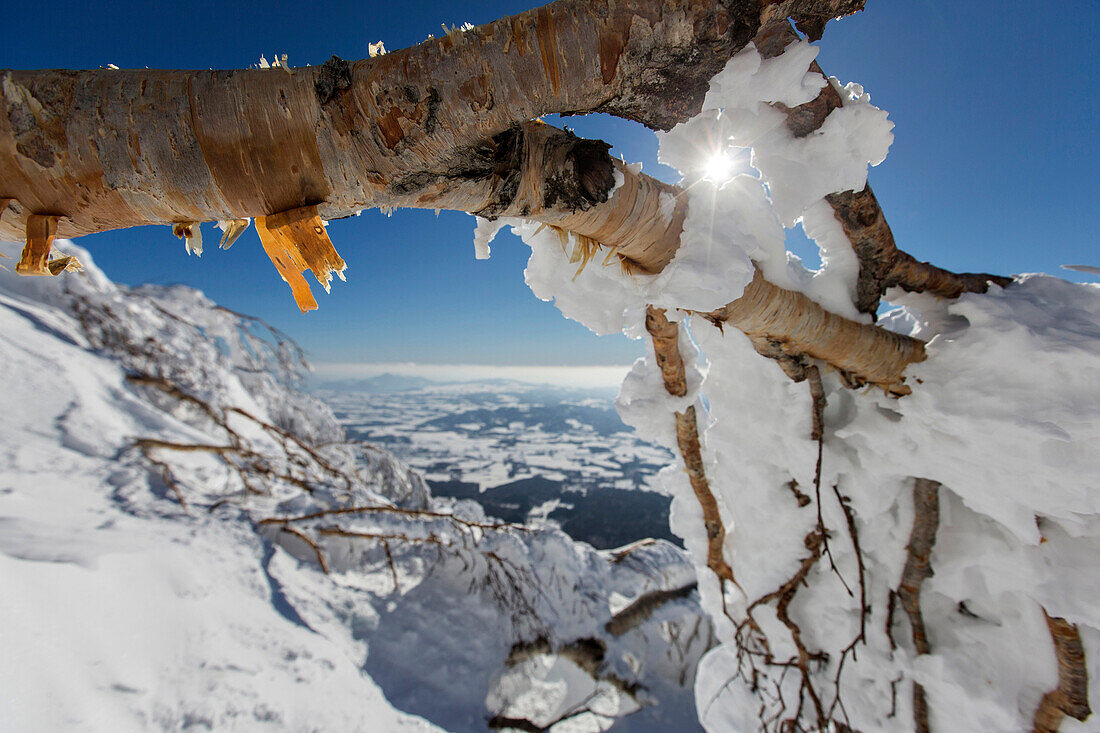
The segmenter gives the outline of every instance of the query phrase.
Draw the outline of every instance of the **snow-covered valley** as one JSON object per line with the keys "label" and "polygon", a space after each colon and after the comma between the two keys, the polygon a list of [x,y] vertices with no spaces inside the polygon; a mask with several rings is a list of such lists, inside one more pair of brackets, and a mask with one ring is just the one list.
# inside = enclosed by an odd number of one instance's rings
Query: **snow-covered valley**
{"label": "snow-covered valley", "polygon": [[300,390],[302,359],[292,344],[257,321],[219,308],[190,288],[127,288],[111,283],[78,248],[61,243],[86,263],[86,272],[59,278],[22,278],[0,271],[0,363],[5,376],[0,467],[0,660],[0,729],[7,731],[246,730],[481,730],[501,728],[572,730],[690,730],[698,727],[692,690],[696,663],[713,642],[711,625],[699,608],[692,565],[681,549],[659,540],[601,553],[553,528],[536,529],[489,520],[475,502],[432,497],[420,475],[382,449],[349,442],[327,406]]}
{"label": "snow-covered valley", "polygon": [[656,474],[673,460],[671,451],[643,440],[618,417],[613,404],[613,391],[559,387],[503,380],[444,383],[390,375],[325,384],[317,394],[331,406],[350,437],[381,446],[407,462],[426,478],[434,495],[476,500],[490,516],[510,521],[547,524],[561,527],[569,536],[607,550],[650,537],[680,542],[669,530],[669,496],[664,494]]}

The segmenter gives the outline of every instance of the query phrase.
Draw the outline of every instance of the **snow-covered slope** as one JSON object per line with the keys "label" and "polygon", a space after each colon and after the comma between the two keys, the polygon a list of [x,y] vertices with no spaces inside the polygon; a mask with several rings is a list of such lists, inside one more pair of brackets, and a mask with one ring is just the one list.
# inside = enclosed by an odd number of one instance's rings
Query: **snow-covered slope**
{"label": "snow-covered slope", "polygon": [[497,525],[471,503],[433,500],[420,476],[380,449],[343,443],[343,433],[326,406],[297,389],[302,361],[294,345],[258,322],[221,309],[190,288],[116,287],[72,244],[61,243],[87,263],[85,273],[33,280],[0,271],[0,415],[0,730],[373,730],[466,730],[559,723],[558,730],[683,730],[697,726],[692,693],[695,663],[712,644],[711,625],[699,609],[691,564],[677,548],[659,541],[601,554],[557,531]]}

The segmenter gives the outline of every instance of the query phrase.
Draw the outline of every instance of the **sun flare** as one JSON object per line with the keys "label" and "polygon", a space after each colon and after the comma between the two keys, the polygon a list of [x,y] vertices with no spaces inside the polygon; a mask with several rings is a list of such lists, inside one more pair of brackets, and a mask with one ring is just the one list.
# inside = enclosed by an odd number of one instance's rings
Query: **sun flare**
{"label": "sun flare", "polygon": [[719,152],[711,156],[705,163],[703,168],[704,178],[718,184],[723,183],[733,177],[734,171],[734,161],[729,155],[723,152]]}

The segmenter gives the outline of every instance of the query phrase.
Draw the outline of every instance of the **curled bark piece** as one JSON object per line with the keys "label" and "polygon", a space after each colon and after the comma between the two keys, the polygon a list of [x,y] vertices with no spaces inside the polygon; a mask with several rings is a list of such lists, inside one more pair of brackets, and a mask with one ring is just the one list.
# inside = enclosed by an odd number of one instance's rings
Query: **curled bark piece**
{"label": "curled bark piece", "polygon": [[196,222],[184,222],[174,224],[172,230],[175,237],[185,240],[185,248],[188,254],[194,254],[200,258],[203,252],[203,248],[200,223]]}
{"label": "curled bark piece", "polygon": [[1088,696],[1088,676],[1083,646],[1077,627],[1060,617],[1051,617],[1044,608],[1044,614],[1052,639],[1058,664],[1058,687],[1044,695],[1034,716],[1033,733],[1056,733],[1066,715],[1080,721],[1085,721],[1091,714]]}
{"label": "curled bark piece", "polygon": [[83,266],[75,256],[62,256],[64,257],[54,258],[47,263],[47,267],[50,275],[57,276],[64,272],[78,272],[83,271]]}
{"label": "curled bark piece", "polygon": [[220,249],[226,250],[230,248],[240,235],[246,230],[250,223],[250,219],[235,219],[220,221],[216,224],[224,232],[219,243]]}
{"label": "curled bark piece", "polygon": [[[861,312],[875,315],[881,298],[887,288],[897,286],[911,292],[927,292],[944,298],[955,298],[965,292],[985,293],[990,281],[1003,287],[1012,282],[1012,278],[982,273],[954,273],[916,259],[897,248],[893,234],[868,183],[863,190],[833,193],[825,197],[853,247],[860,264],[857,286],[857,307]],[[788,128],[795,137],[804,137],[819,129],[831,112],[843,105],[843,99],[831,83],[827,83],[815,99],[793,108],[777,103],[772,106],[786,114]],[[798,40],[798,36],[785,17],[764,25],[753,40],[763,58],[778,56],[791,43]],[[826,76],[815,61],[810,67],[810,71]]]}
{"label": "curled bark piece", "polygon": [[328,291],[332,273],[336,272],[341,278],[346,265],[334,249],[315,206],[306,206],[297,209],[257,218],[256,227],[264,249],[285,281],[290,285],[295,301],[303,312],[317,309],[317,303],[302,273],[308,268],[320,284]]}
{"label": "curled bark piece", "polygon": [[[694,493],[701,507],[708,541],[707,566],[721,579],[736,583],[732,569],[725,559],[723,550],[726,532],[717,501],[709,486],[702,457],[695,407],[691,405],[683,412],[674,413],[678,446]],[[661,370],[666,391],[672,396],[684,396],[687,392],[684,364],[678,348],[679,326],[668,320],[663,309],[648,306],[646,316],[646,327],[653,341],[657,363]]]}

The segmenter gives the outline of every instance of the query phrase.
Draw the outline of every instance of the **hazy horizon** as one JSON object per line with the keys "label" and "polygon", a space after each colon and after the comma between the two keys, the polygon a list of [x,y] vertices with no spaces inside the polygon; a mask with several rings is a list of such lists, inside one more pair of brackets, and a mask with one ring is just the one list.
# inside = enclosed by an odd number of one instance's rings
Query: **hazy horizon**
{"label": "hazy horizon", "polygon": [[413,362],[322,362],[312,364],[312,381],[323,382],[347,379],[367,379],[388,374],[405,377],[419,377],[439,382],[468,382],[491,379],[504,379],[535,384],[547,384],[564,387],[597,388],[618,388],[632,365],[596,365],[592,366],[560,365],[442,364],[429,364]]}

